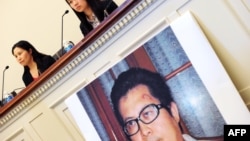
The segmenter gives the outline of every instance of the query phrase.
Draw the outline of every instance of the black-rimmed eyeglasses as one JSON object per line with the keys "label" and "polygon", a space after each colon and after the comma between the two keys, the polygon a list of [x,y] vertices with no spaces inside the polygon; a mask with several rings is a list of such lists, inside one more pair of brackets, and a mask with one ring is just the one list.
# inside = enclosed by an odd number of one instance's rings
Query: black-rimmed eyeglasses
{"label": "black-rimmed eyeglasses", "polygon": [[135,134],[139,131],[140,127],[138,122],[140,121],[145,124],[149,124],[151,123],[158,117],[159,113],[159,109],[163,108],[164,107],[160,104],[156,105],[157,104],[150,104],[146,106],[141,110],[141,112],[139,114],[138,118],[130,120],[126,122],[125,123],[123,127],[125,133],[129,136],[131,136]]}

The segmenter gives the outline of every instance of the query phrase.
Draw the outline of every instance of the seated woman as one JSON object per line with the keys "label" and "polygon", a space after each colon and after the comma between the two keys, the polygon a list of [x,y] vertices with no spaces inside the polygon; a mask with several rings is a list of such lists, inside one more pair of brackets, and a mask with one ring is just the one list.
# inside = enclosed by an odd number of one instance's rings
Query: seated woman
{"label": "seated woman", "polygon": [[111,13],[118,7],[116,3],[111,0],[66,0],[66,1],[75,13],[76,14],[80,21],[80,28],[83,35],[85,36],[92,30],[96,27]]}
{"label": "seated woman", "polygon": [[36,79],[48,68],[55,62],[55,60],[52,56],[48,55],[38,52],[32,44],[27,41],[23,40],[20,41],[13,45],[12,50],[12,54],[21,65],[24,66],[24,72],[22,77],[23,81],[25,84],[25,86],[28,86],[32,81]]}

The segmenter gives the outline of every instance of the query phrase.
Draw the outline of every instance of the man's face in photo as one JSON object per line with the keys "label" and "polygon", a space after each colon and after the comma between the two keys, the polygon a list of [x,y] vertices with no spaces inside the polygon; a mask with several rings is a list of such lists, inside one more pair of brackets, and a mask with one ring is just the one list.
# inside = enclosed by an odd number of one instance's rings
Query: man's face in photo
{"label": "man's face in photo", "polygon": [[[172,117],[165,108],[161,108],[157,110],[159,110],[159,114],[154,116],[157,117],[151,122],[147,124],[143,123],[143,121],[147,120],[147,117],[150,117],[152,113],[150,109],[148,111],[148,107],[145,111],[144,108],[151,104],[157,105],[160,104],[159,100],[152,96],[147,86],[145,85],[137,85],[137,86],[129,90],[125,96],[120,99],[119,104],[119,110],[123,119],[124,123],[128,123],[128,127],[135,127],[139,126],[134,131],[133,129],[129,128],[127,129],[132,132],[130,137],[132,141],[183,141],[182,134],[179,127],[179,117],[177,108],[175,103],[171,103],[171,105],[170,109],[172,113]],[[131,122],[129,121],[139,118],[138,122]],[[133,132],[138,131],[135,133]]]}

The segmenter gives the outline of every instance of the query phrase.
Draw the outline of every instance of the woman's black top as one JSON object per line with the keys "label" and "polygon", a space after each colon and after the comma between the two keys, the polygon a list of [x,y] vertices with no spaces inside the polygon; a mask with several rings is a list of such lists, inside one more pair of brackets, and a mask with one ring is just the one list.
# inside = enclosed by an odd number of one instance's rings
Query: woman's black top
{"label": "woman's black top", "polygon": [[[108,3],[107,1],[101,2],[103,0],[94,0],[96,1],[91,0],[87,0],[87,1],[92,9],[95,15],[101,23],[109,14],[110,14],[118,7],[116,3],[111,0],[108,0]],[[73,10],[77,16],[80,20],[81,21],[80,26],[81,31],[84,36],[85,36],[90,32],[94,29],[93,28],[91,24],[88,21],[85,15],[82,13],[77,12]]]}
{"label": "woman's black top", "polygon": [[[38,69],[39,73],[39,76],[41,72],[42,73],[47,69],[56,61],[53,57],[49,55],[45,55],[44,57],[40,58],[39,58],[36,60],[35,61],[37,64]],[[31,74],[28,67],[24,67],[24,72],[22,78],[25,85],[26,86],[28,86],[34,79]]]}

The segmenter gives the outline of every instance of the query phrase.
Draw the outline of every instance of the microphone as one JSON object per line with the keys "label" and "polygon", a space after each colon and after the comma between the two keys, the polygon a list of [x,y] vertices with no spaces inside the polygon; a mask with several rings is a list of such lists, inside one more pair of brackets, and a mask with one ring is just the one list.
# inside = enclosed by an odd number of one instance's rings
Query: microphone
{"label": "microphone", "polygon": [[64,15],[68,14],[69,12],[69,10],[66,10],[62,16],[62,20],[61,25],[62,23],[61,28],[61,56],[62,56],[64,52],[63,45],[63,19]]}
{"label": "microphone", "polygon": [[7,65],[3,71],[3,75],[2,84],[2,99],[1,106],[5,105],[4,104],[4,100],[3,98],[4,92],[4,78],[5,74],[4,76],[6,70],[10,67],[8,66]]}
{"label": "microphone", "polygon": [[14,98],[17,94],[16,91],[17,90],[26,88],[24,87],[18,87],[20,88],[15,88],[11,93]]}
{"label": "microphone", "polygon": [[109,16],[108,9],[113,1],[112,0],[108,0],[108,2],[106,4],[105,8],[103,12],[104,12],[104,19],[108,17]]}
{"label": "microphone", "polygon": [[69,13],[69,9],[68,11],[67,9],[63,15],[64,17],[64,15]]}

